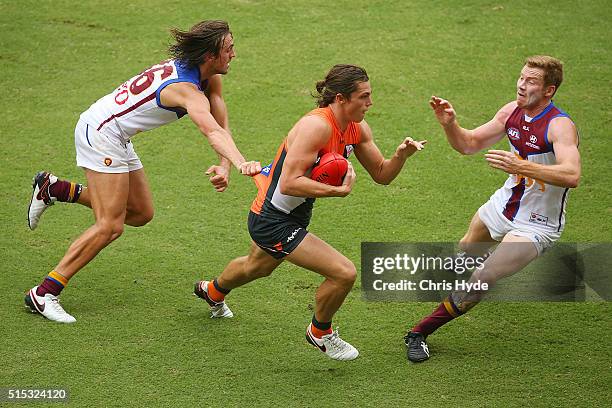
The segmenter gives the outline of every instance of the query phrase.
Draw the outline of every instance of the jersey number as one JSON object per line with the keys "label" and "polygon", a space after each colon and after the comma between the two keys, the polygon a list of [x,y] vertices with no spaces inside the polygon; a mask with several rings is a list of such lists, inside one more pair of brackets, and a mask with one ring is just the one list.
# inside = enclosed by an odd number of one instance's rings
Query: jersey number
{"label": "jersey number", "polygon": [[115,97],[115,102],[119,105],[123,104],[127,101],[130,92],[133,95],[137,95],[141,93],[151,86],[155,78],[155,73],[161,72],[161,80],[164,80],[174,72],[173,65],[166,64],[154,66],[144,71],[141,75],[137,77],[128,85],[127,81],[119,87],[119,91]]}
{"label": "jersey number", "polygon": [[[545,183],[540,180],[528,177],[525,176],[520,174],[515,174],[516,180],[516,185],[520,184],[523,179],[525,179],[525,185],[527,188],[531,187],[534,183],[534,182],[538,184],[539,186],[539,190],[544,193],[546,189],[545,184]],[[519,154],[515,152],[515,156],[520,160],[525,160]]]}
{"label": "jersey number", "polygon": [[529,188],[530,187],[534,184],[534,182],[538,184],[539,185],[539,189],[542,193],[546,191],[545,183],[540,180],[528,177],[518,174],[516,175],[517,185],[521,183],[522,179],[525,179],[525,187]]}

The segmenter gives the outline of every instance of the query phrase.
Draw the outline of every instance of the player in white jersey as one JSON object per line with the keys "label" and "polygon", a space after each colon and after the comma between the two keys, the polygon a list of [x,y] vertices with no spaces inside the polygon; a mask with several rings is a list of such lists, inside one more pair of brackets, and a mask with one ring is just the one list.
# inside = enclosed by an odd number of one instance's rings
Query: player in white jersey
{"label": "player in white jersey", "polygon": [[222,94],[221,76],[228,72],[230,62],[235,55],[233,37],[225,21],[202,21],[187,31],[171,30],[175,43],[169,47],[171,59],[156,64],[122,84],[111,93],[100,99],[81,115],[74,132],[78,166],[83,167],[88,182],[87,187],[59,179],[48,172],[40,172],[35,176],[32,197],[28,211],[28,226],[35,229],[43,212],[56,201],[75,202],[93,208],[96,223],[74,241],[58,265],[46,276],[41,284],[31,289],[24,297],[27,307],[53,321],[68,323],[76,321],[60,305],[57,298],[70,279],[87,264],[106,246],[122,234],[124,225],[139,226],[147,224],[153,217],[152,197],[142,165],[130,141],[135,134],[156,128],[188,115],[220,157],[220,163],[209,167],[210,181],[217,191],[224,191],[228,184],[231,164],[243,174],[250,176],[257,174],[261,169],[259,162],[247,162],[236,147],[229,131],[226,106]]}
{"label": "player in white jersey", "polygon": [[[554,105],[551,99],[562,82],[563,70],[561,61],[548,56],[534,56],[527,59],[518,79],[516,99],[502,107],[490,121],[472,130],[465,129],[459,126],[453,106],[446,100],[433,96],[430,104],[452,147],[462,154],[473,154],[490,147],[506,136],[510,142],[510,151],[490,150],[484,155],[490,166],[508,173],[508,179],[477,212],[459,246],[466,256],[476,257],[490,253],[481,268],[476,268],[469,281],[485,283],[489,289],[500,279],[517,273],[555,242],[559,238],[565,222],[565,210],[569,189],[577,187],[581,172],[577,130],[569,116]],[[408,359],[416,363],[429,358],[429,349],[425,339],[442,325],[467,312],[484,297],[485,291],[454,291],[428,316],[411,329],[405,337]],[[491,248],[499,242],[491,253]]]}

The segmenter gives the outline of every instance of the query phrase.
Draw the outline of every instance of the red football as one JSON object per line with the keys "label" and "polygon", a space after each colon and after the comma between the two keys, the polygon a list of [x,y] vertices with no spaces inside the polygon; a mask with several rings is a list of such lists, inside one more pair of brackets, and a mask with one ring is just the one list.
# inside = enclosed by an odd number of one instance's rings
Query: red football
{"label": "red football", "polygon": [[348,161],[341,155],[334,152],[326,153],[320,157],[312,170],[310,178],[315,181],[334,186],[340,186],[342,183],[348,168]]}

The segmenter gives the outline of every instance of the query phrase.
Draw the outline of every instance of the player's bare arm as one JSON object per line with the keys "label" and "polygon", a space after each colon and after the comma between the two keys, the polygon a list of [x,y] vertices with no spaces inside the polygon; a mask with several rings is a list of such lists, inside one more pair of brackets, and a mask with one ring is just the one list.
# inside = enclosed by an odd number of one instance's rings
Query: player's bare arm
{"label": "player's bare arm", "polygon": [[313,116],[308,116],[301,119],[291,131],[287,140],[287,154],[284,162],[283,169],[279,182],[281,193],[299,197],[342,197],[349,194],[355,179],[355,174],[350,162],[343,184],[339,186],[333,186],[317,182],[305,175],[315,162],[319,151],[327,144],[332,132],[330,126],[320,118]]}
{"label": "player's bare arm", "polygon": [[539,180],[545,183],[562,187],[573,188],[578,186],[581,173],[581,163],[578,148],[578,136],[575,126],[568,117],[559,117],[550,122],[548,133],[548,138],[554,149],[556,164],[552,165],[545,165],[523,160],[510,152],[498,150],[490,150],[485,156],[491,167],[498,169],[510,174],[517,174]]}
{"label": "player's bare arm", "polygon": [[371,129],[365,120],[360,123],[361,131],[361,141],[355,148],[355,154],[357,158],[376,183],[386,185],[393,181],[399,173],[408,157],[418,151],[422,150],[427,141],[416,141],[409,137],[404,138],[390,159],[385,159],[378,147],[374,142]]}
{"label": "player's bare arm", "polygon": [[[222,93],[222,75],[218,74],[211,76],[208,80],[208,86],[205,92],[209,100],[211,108],[211,113],[219,125],[231,136],[231,132],[229,128],[229,124],[227,108]],[[218,192],[224,192],[229,183],[231,162],[223,156],[219,155],[220,160],[219,165],[214,165],[208,168],[205,174],[210,175],[210,182]]]}
{"label": "player's bare arm", "polygon": [[216,121],[211,113],[210,103],[206,96],[201,92],[197,88],[194,84],[183,82],[171,84],[164,88],[160,94],[161,101],[165,106],[176,107],[182,107],[186,109],[191,119],[205,136],[211,146],[216,152],[225,157],[243,174],[251,176],[257,174],[262,170],[259,162],[246,162],[244,158],[237,148],[232,138]]}
{"label": "player's bare arm", "polygon": [[456,118],[456,113],[451,103],[444,99],[432,95],[430,103],[435,115],[445,132],[450,145],[457,151],[462,154],[467,155],[474,154],[495,144],[505,136],[505,123],[508,118],[516,106],[516,102],[511,102],[502,107],[490,121],[472,130],[466,129],[460,126]]}

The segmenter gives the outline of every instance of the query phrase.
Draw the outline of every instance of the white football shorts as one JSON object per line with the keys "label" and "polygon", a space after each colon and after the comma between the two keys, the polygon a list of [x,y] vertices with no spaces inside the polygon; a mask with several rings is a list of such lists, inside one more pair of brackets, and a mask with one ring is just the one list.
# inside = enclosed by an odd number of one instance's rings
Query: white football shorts
{"label": "white football shorts", "polygon": [[103,173],[125,173],[135,171],[144,167],[135,151],[131,142],[126,143],[116,137],[104,135],[80,119],[75,127],[75,142],[77,166]]}
{"label": "white football shorts", "polygon": [[497,241],[501,241],[506,234],[524,237],[532,241],[536,248],[539,255],[552,246],[560,237],[561,233],[548,231],[536,228],[530,225],[524,225],[509,221],[501,212],[497,211],[493,202],[489,200],[479,208],[478,213],[479,217],[488,229],[492,238]]}

